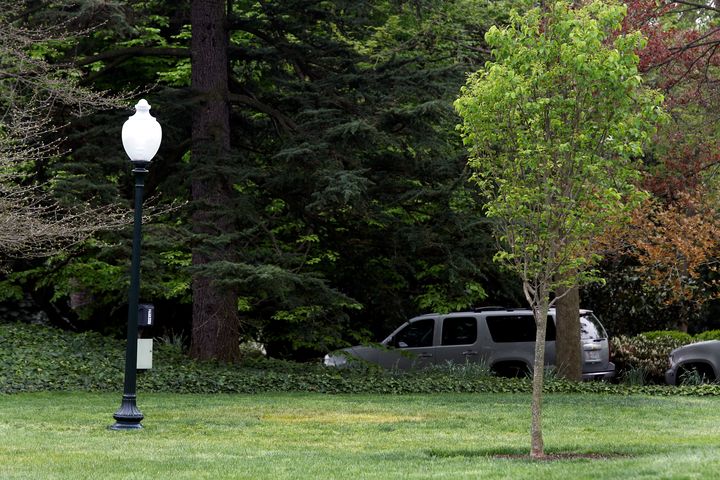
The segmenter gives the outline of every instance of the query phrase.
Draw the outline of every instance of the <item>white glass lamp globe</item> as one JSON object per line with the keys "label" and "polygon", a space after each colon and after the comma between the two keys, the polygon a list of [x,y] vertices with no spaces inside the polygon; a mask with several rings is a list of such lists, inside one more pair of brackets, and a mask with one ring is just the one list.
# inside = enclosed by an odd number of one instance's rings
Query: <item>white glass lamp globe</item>
{"label": "white glass lamp globe", "polygon": [[141,99],[135,107],[136,113],[130,117],[124,124],[122,130],[122,142],[125,150],[131,161],[136,162],[150,162],[157,152],[161,143],[162,135],[162,130],[160,124],[149,114],[150,106],[145,99]]}

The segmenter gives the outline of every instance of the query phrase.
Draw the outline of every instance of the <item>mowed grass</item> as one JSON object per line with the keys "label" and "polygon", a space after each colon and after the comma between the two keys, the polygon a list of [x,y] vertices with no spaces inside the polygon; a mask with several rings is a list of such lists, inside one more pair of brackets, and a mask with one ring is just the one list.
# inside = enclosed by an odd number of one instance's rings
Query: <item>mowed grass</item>
{"label": "mowed grass", "polygon": [[547,453],[591,453],[606,456],[601,459],[574,459],[536,462],[520,458],[501,458],[497,455],[527,453],[529,442],[529,396],[516,394],[445,394],[404,396],[293,394],[218,395],[139,394],[138,404],[146,417],[142,431],[122,432],[108,431],[121,394],[58,393],[0,395],[0,479],[413,479],[434,478],[457,479],[520,479],[717,478],[720,467],[720,398],[548,394],[545,403],[545,437]]}

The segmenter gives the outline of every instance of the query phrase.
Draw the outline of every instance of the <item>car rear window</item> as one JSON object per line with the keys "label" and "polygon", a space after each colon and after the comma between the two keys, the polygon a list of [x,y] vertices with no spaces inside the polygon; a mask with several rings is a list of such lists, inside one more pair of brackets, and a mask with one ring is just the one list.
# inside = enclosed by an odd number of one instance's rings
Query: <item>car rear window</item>
{"label": "car rear window", "polygon": [[607,338],[607,334],[603,326],[594,314],[589,312],[580,315],[581,327],[581,340],[594,340]]}
{"label": "car rear window", "polygon": [[[525,314],[527,315],[496,315],[486,317],[487,323],[493,342],[499,343],[520,342],[535,342],[536,330],[534,316]],[[552,317],[548,316],[546,337],[546,341],[554,341],[556,336],[555,324]]]}

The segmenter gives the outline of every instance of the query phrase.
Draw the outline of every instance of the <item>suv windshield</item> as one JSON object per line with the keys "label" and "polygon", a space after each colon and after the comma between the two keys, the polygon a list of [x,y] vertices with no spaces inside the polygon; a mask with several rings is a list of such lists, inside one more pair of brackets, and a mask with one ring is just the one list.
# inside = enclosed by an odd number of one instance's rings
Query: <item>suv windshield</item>
{"label": "suv windshield", "polygon": [[594,340],[607,338],[607,334],[604,328],[595,315],[589,311],[585,313],[581,313],[580,317],[581,323],[581,340]]}

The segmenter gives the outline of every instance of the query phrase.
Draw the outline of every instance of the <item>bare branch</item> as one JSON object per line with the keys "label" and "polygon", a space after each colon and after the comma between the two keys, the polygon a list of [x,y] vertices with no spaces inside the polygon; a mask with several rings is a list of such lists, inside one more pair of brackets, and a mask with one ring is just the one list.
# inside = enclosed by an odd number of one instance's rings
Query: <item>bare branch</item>
{"label": "bare branch", "polygon": [[672,3],[685,5],[693,8],[712,11],[720,13],[720,8],[715,7],[707,4],[701,4],[693,2],[682,0],[673,0]]}
{"label": "bare branch", "polygon": [[13,14],[13,8],[0,12],[0,26],[4,34],[0,37],[0,259],[17,258],[30,258],[52,254],[82,241],[98,231],[118,228],[130,221],[127,209],[109,205],[96,207],[84,203],[69,209],[62,209],[52,197],[49,185],[37,185],[31,180],[35,164],[58,154],[61,140],[58,134],[60,126],[53,123],[52,114],[59,107],[78,115],[84,115],[92,111],[124,106],[122,99],[87,89],[79,85],[77,73],[68,65],[53,65],[30,53],[37,42],[62,39],[58,26],[32,30],[21,27],[9,21]]}

